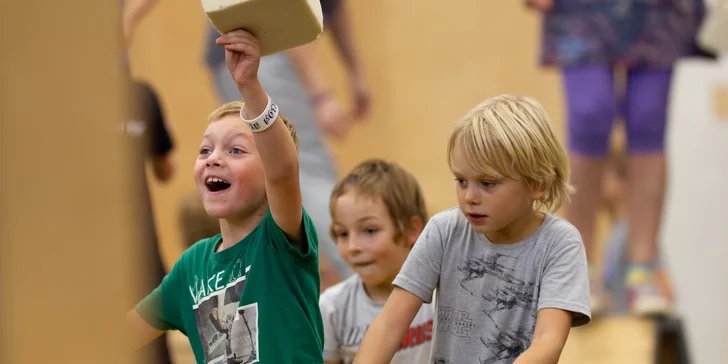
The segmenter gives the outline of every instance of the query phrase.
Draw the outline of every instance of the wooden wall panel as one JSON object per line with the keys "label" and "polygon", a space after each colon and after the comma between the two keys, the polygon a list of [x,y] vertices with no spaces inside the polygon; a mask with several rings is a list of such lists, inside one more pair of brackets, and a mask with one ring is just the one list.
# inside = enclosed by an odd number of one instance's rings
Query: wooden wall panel
{"label": "wooden wall panel", "polygon": [[131,191],[126,182],[126,159],[119,132],[122,119],[119,76],[119,6],[113,1],[80,0],[71,2],[26,0],[3,4],[0,13],[0,43],[3,49],[0,59],[0,284],[0,362],[7,364],[64,363],[126,363],[123,315],[129,308],[132,276],[134,228],[130,227]]}

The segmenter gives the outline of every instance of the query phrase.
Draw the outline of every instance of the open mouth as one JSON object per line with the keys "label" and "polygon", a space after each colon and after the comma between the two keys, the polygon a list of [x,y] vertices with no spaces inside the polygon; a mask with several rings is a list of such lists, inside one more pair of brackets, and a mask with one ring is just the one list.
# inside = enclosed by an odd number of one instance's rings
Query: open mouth
{"label": "open mouth", "polygon": [[206,186],[209,191],[214,192],[222,191],[228,189],[232,185],[228,182],[222,179],[215,177],[209,177],[206,181]]}
{"label": "open mouth", "polygon": [[486,215],[480,214],[468,213],[468,217],[469,216],[471,220],[477,221],[481,221],[485,219],[488,216]]}

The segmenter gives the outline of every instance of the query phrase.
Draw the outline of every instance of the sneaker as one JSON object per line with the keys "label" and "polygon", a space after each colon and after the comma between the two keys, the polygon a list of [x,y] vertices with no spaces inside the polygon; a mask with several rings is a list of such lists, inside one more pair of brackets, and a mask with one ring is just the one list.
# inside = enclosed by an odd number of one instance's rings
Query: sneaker
{"label": "sneaker", "polygon": [[662,293],[657,284],[653,283],[647,283],[628,287],[628,297],[630,310],[632,314],[643,316],[664,316],[669,315],[671,309],[669,301]]}
{"label": "sneaker", "polygon": [[640,267],[630,268],[627,274],[627,282],[628,302],[631,313],[642,316],[662,316],[669,315],[671,309],[671,305],[669,300],[661,290],[653,270]]}

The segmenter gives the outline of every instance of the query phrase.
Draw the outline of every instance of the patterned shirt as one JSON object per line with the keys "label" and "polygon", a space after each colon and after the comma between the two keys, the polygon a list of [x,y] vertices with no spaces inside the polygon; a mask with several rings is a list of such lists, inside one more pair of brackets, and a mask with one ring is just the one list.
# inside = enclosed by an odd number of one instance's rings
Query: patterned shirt
{"label": "patterned shirt", "polygon": [[578,66],[594,64],[616,65],[620,64],[630,67],[646,66],[659,68],[670,67],[681,58],[695,53],[695,37],[704,13],[703,0],[554,0],[554,8],[544,15],[541,64],[561,67]]}

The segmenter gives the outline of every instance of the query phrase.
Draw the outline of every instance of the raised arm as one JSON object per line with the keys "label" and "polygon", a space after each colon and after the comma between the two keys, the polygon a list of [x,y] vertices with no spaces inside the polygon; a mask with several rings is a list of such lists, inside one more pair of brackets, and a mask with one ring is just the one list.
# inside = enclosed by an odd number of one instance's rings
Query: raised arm
{"label": "raised arm", "polygon": [[[299,182],[299,161],[294,141],[280,116],[276,116],[272,124],[269,119],[267,129],[264,120],[260,120],[261,129],[253,134],[257,151],[262,161],[265,175],[266,191],[271,213],[277,225],[295,242],[300,240],[302,225],[302,201]],[[221,36],[216,43],[224,46],[226,51],[226,62],[245,103],[242,113],[245,120],[254,120],[263,114],[272,115],[276,114],[269,104],[269,98],[259,82],[257,75],[260,58],[260,50],[258,40],[248,32],[241,30],[236,30]]]}
{"label": "raised arm", "polygon": [[158,0],[123,0],[122,21],[124,35],[127,46],[131,44],[131,40],[133,36],[133,33],[137,25],[141,20],[156,4]]}
{"label": "raised arm", "polygon": [[324,79],[321,67],[318,61],[316,53],[317,42],[312,42],[289,50],[288,55],[314,107],[316,116],[316,120],[320,128],[326,133],[336,138],[341,139],[347,134],[353,123],[352,115],[343,109],[338,100],[331,91]]}
{"label": "raised arm", "polygon": [[361,343],[354,361],[355,364],[383,364],[390,363],[394,355],[401,346],[403,340],[413,320],[423,303],[419,297],[396,286],[381,311],[369,327]]}
{"label": "raised arm", "polygon": [[355,42],[353,38],[351,29],[348,2],[342,0],[329,24],[338,52],[344,61],[349,71],[350,79],[350,86],[354,105],[353,116],[358,119],[366,116],[369,112],[371,101],[371,92],[364,71]]}
{"label": "raised arm", "polygon": [[320,95],[328,94],[330,90],[323,77],[322,69],[318,62],[316,54],[317,46],[317,42],[314,41],[289,50],[287,53],[307,93],[313,98],[315,98]]}

